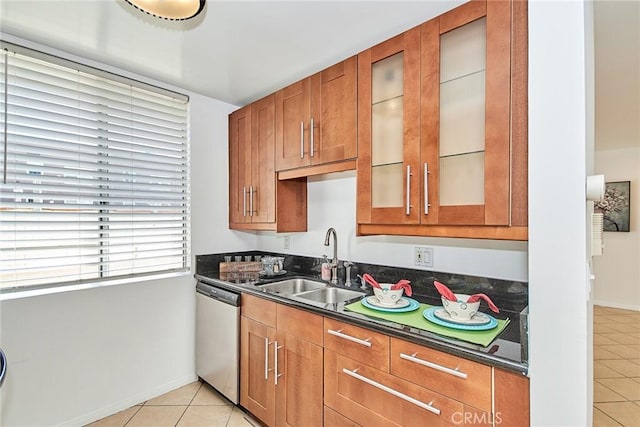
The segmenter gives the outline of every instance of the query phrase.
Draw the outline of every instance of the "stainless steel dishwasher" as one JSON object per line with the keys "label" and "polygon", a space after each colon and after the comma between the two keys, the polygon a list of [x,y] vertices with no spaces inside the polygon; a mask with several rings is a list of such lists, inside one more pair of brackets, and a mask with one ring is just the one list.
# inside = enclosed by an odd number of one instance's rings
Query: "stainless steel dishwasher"
{"label": "stainless steel dishwasher", "polygon": [[239,353],[240,295],[212,285],[198,281],[196,289],[196,374],[236,405],[239,401]]}

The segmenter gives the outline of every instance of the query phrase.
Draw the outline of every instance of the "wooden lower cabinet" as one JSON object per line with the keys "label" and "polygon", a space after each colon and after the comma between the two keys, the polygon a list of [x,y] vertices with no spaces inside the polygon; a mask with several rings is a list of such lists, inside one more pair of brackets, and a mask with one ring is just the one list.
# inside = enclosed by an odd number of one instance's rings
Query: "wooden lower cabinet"
{"label": "wooden lower cabinet", "polygon": [[275,384],[273,376],[273,369],[274,363],[272,347],[271,343],[275,342],[275,329],[247,317],[241,315],[241,405],[267,425],[275,425],[275,406],[276,400]]}
{"label": "wooden lower cabinet", "polygon": [[488,366],[436,350],[395,338],[391,338],[391,373],[407,380],[417,382],[421,385],[425,385],[447,396],[488,413],[492,411],[492,368]]}
{"label": "wooden lower cabinet", "polygon": [[526,427],[530,425],[530,408],[529,404],[530,400],[529,381],[528,377],[520,374],[509,372],[494,368],[494,390],[495,412],[495,424],[506,426],[519,426]]}
{"label": "wooden lower cabinet", "polygon": [[325,405],[324,410],[324,425],[328,427],[359,427],[360,425],[338,413]]}
{"label": "wooden lower cabinet", "polygon": [[422,425],[434,426],[445,425],[455,425],[454,414],[464,413],[464,404],[413,383],[348,358],[331,351],[325,351],[325,405],[333,409],[349,419],[364,426],[399,426]]}
{"label": "wooden lower cabinet", "polygon": [[276,415],[276,426],[305,427],[323,426],[323,376],[322,317],[306,312],[281,305],[277,305],[277,356]]}
{"label": "wooden lower cabinet", "polygon": [[313,427],[396,426],[512,426],[525,427],[529,425],[529,381],[526,376],[492,367],[364,328],[249,295],[243,294],[241,324],[241,405],[267,426]]}
{"label": "wooden lower cabinet", "polygon": [[311,427],[323,425],[323,376],[322,317],[249,295],[242,294],[241,336],[241,405],[267,426],[307,426]]}

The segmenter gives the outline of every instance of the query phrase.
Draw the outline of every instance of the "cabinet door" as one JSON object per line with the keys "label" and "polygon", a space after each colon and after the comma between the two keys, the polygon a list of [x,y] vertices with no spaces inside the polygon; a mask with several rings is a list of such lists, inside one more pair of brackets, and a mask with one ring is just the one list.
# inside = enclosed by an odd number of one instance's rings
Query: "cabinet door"
{"label": "cabinet door", "polygon": [[271,426],[275,425],[275,410],[274,359],[273,349],[275,341],[275,329],[241,315],[241,405],[267,425]]}
{"label": "cabinet door", "polygon": [[530,401],[529,380],[526,376],[494,368],[494,390],[495,412],[494,416],[496,425],[515,425],[525,427],[530,426]]}
{"label": "cabinet door", "polygon": [[276,214],[275,203],[276,196],[275,185],[276,181],[274,165],[275,124],[274,117],[275,106],[274,101],[275,96],[271,95],[252,104],[252,110],[251,114],[252,124],[251,137],[252,141],[251,160],[251,181],[249,199],[249,209],[251,222],[258,223],[274,223]]}
{"label": "cabinet door", "polygon": [[421,171],[423,186],[421,208],[421,220],[422,224],[459,225],[509,225],[510,187],[510,21],[511,7],[508,1],[472,1],[422,25],[422,158]]}
{"label": "cabinet door", "polygon": [[276,143],[275,163],[277,171],[307,166],[310,161],[309,153],[310,143],[309,137],[310,111],[310,79],[308,78],[291,85],[276,92],[275,97]]}
{"label": "cabinet door", "polygon": [[359,140],[358,155],[358,201],[357,217],[358,223],[371,224],[415,224],[419,222],[420,153],[420,28],[417,27],[363,52],[358,55],[358,136]]}
{"label": "cabinet door", "polygon": [[310,427],[323,425],[323,348],[294,335],[278,331],[277,348],[278,355],[276,395],[276,417],[278,426],[306,426]]}
{"label": "cabinet door", "polygon": [[357,60],[355,56],[311,76],[311,93],[313,130],[310,142],[310,156],[311,164],[315,165],[354,158],[357,156],[357,129],[356,125],[357,117]]}
{"label": "cabinet door", "polygon": [[229,219],[230,223],[241,223],[248,222],[250,218],[248,210],[248,193],[251,180],[251,108],[250,105],[230,114],[229,119]]}

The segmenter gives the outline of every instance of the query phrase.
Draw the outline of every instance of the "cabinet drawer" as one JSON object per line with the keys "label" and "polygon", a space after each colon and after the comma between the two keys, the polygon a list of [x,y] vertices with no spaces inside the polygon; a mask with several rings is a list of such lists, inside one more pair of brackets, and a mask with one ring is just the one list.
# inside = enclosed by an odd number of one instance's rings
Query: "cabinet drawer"
{"label": "cabinet drawer", "polygon": [[360,427],[360,425],[347,418],[328,407],[324,405],[324,426],[331,427]]}
{"label": "cabinet drawer", "polygon": [[323,346],[323,317],[318,315],[301,310],[289,307],[279,304],[277,308],[277,328],[279,333],[290,334],[303,339],[319,346]]}
{"label": "cabinet drawer", "polygon": [[367,426],[423,426],[460,425],[460,416],[465,410],[463,404],[434,391],[397,377],[331,351],[325,351],[325,404],[345,417],[359,424]]}
{"label": "cabinet drawer", "polygon": [[391,373],[408,380],[425,386],[454,399],[487,412],[491,412],[491,402],[492,388],[490,367],[462,358],[391,337]]}
{"label": "cabinet drawer", "polygon": [[241,315],[252,319],[271,327],[276,327],[276,303],[272,301],[267,300],[247,294],[241,294]]}
{"label": "cabinet drawer", "polygon": [[352,359],[374,367],[385,372],[389,372],[389,339],[387,336],[362,328],[328,318],[324,318],[324,348],[347,356]]}

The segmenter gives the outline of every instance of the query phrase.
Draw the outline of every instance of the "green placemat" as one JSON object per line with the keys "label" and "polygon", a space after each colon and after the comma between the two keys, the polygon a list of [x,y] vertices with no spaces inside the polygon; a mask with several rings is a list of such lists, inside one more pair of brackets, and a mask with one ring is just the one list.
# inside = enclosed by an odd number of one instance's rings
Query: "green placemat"
{"label": "green placemat", "polygon": [[498,325],[493,329],[482,331],[468,331],[449,328],[434,324],[423,317],[423,311],[434,306],[426,304],[420,304],[420,308],[411,312],[397,313],[391,313],[379,311],[367,308],[359,301],[345,306],[345,309],[375,318],[386,320],[435,333],[441,335],[480,345],[484,347],[488,346],[506,327],[509,323],[509,319],[504,320],[498,319]]}

